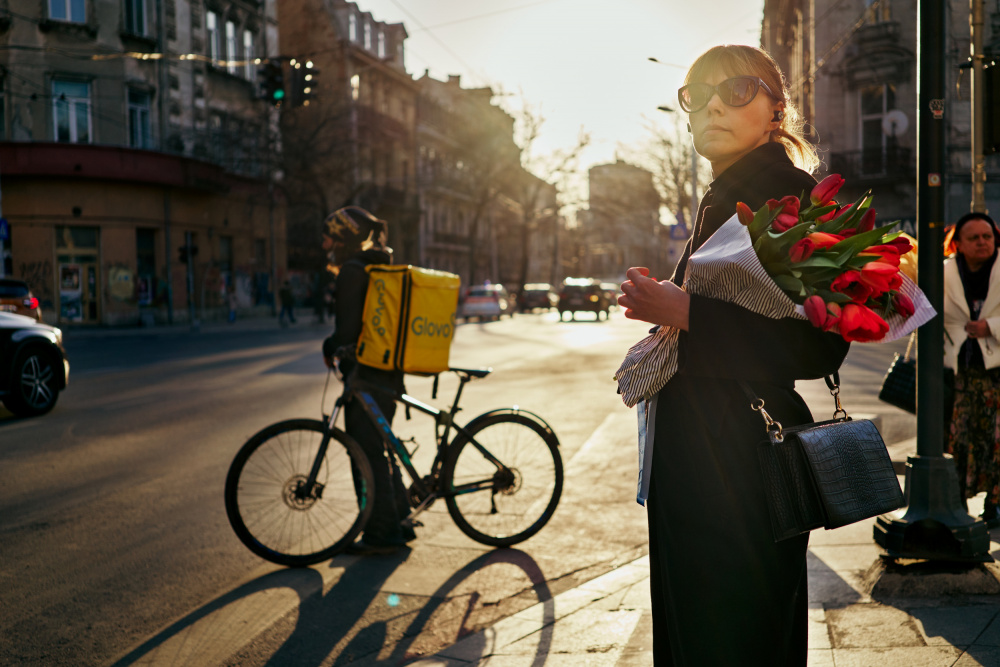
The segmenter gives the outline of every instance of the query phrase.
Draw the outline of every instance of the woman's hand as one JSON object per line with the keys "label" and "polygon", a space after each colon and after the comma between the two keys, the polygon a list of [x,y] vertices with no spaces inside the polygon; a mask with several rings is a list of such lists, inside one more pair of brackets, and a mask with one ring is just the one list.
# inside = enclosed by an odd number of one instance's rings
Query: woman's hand
{"label": "woman's hand", "polygon": [[975,320],[973,321],[969,321],[965,326],[965,330],[969,338],[983,338],[991,336],[991,331],[988,322],[984,320]]}
{"label": "woman's hand", "polygon": [[671,327],[687,331],[689,323],[689,313],[690,295],[682,289],[669,281],[657,281],[648,277],[649,271],[646,267],[631,267],[626,274],[627,279],[621,286],[622,296],[618,296],[618,303],[626,309],[625,317]]}

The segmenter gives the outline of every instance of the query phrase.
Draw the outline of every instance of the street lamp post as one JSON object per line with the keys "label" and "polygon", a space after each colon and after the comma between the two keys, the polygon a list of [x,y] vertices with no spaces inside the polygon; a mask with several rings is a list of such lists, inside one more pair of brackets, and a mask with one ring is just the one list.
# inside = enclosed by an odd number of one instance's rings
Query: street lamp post
{"label": "street lamp post", "polygon": [[[942,318],[938,316],[919,328],[917,346],[917,455],[908,457],[906,468],[906,508],[877,518],[874,528],[874,541],[885,549],[889,557],[950,561],[988,562],[993,560],[989,553],[990,539],[983,521],[970,517],[961,505],[956,468],[953,459],[943,455],[943,327]],[[917,183],[918,233],[921,249],[918,258],[919,285],[937,312],[943,311],[943,268],[941,252],[944,222],[944,197],[946,92],[944,67],[946,62],[945,34],[947,3],[943,0],[924,0],[918,3],[917,15],[918,33],[918,124]]]}

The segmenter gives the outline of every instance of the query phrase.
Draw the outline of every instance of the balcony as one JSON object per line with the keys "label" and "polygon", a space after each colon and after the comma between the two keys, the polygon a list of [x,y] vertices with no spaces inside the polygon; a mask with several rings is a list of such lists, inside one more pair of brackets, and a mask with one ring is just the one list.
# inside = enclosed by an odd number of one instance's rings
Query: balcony
{"label": "balcony", "polygon": [[910,148],[900,147],[890,147],[880,150],[834,152],[830,154],[830,171],[841,175],[856,186],[866,186],[883,185],[906,181],[912,181],[915,177],[915,162]]}

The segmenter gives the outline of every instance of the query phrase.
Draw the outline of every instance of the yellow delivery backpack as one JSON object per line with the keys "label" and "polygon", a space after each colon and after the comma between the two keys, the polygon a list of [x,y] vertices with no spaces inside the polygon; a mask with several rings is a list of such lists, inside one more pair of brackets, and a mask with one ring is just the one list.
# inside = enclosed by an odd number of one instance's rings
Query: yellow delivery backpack
{"label": "yellow delivery backpack", "polygon": [[423,374],[439,373],[448,369],[450,347],[454,334],[460,279],[456,274],[420,268],[409,265],[370,265],[366,267],[369,277],[369,285],[364,306],[363,324],[357,347],[357,360],[366,366],[386,370],[401,370],[408,373]]}

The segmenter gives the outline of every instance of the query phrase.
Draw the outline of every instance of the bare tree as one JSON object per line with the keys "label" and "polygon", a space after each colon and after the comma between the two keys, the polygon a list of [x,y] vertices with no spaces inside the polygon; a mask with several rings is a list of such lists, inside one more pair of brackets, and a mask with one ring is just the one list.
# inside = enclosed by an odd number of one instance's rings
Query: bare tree
{"label": "bare tree", "polygon": [[[561,219],[560,211],[568,202],[567,198],[572,196],[565,187],[572,176],[579,173],[581,155],[591,141],[590,135],[580,128],[575,145],[567,149],[555,151],[548,155],[538,156],[534,153],[545,119],[540,110],[529,104],[522,96],[520,109],[515,114],[516,140],[520,150],[520,163],[524,171],[514,184],[514,198],[520,207],[520,214],[513,232],[519,243],[517,270],[515,274],[516,289],[520,292],[529,280],[531,260],[537,246],[544,250],[536,241],[540,232],[551,233],[551,260],[554,268],[558,263],[558,236]],[[551,282],[558,278],[553,270]]]}

